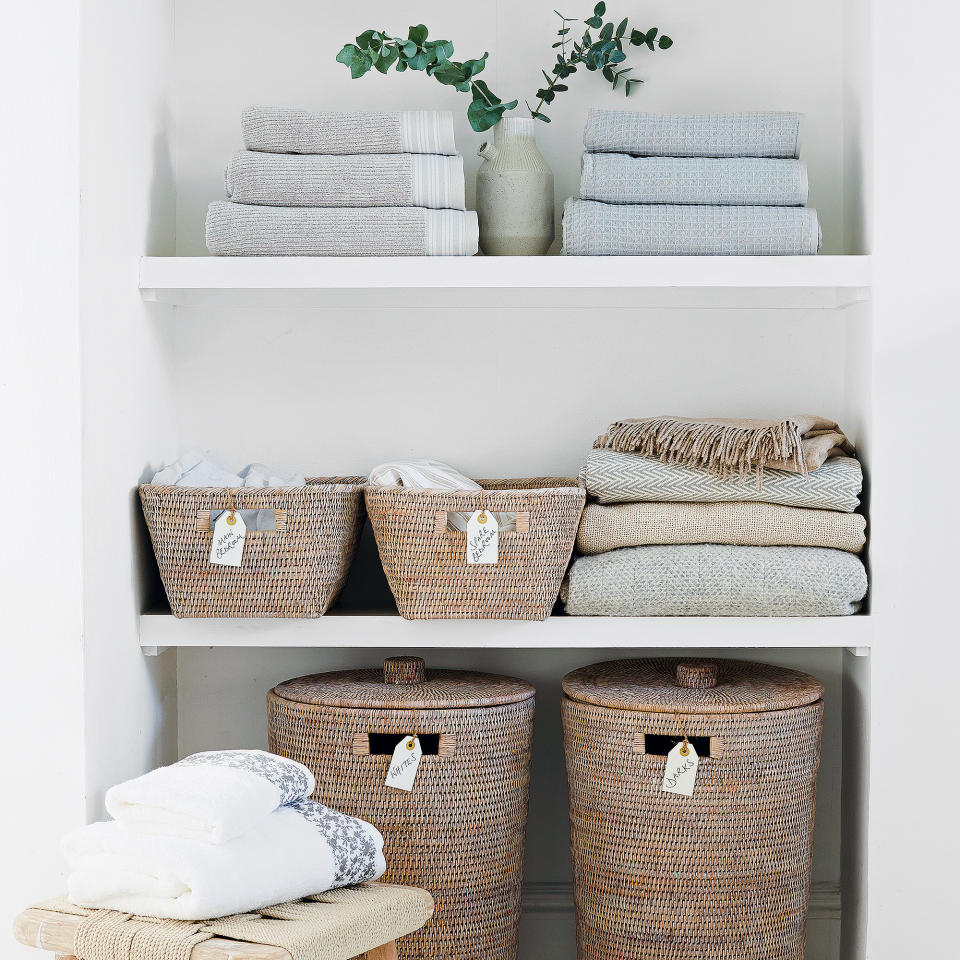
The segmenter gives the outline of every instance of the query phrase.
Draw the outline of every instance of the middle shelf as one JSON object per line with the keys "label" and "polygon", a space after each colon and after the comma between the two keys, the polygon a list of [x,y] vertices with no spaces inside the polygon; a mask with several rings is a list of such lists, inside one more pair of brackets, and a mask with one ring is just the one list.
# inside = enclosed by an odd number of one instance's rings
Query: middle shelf
{"label": "middle shelf", "polygon": [[360,648],[612,648],[635,649],[672,648],[851,648],[864,650],[872,647],[872,624],[870,615],[809,618],[718,617],[714,618],[687,617],[641,618],[553,616],[543,622],[511,620],[406,620],[396,614],[382,613],[333,612],[319,619],[178,619],[166,612],[149,612],[140,617],[140,645],[148,655],[170,647]]}

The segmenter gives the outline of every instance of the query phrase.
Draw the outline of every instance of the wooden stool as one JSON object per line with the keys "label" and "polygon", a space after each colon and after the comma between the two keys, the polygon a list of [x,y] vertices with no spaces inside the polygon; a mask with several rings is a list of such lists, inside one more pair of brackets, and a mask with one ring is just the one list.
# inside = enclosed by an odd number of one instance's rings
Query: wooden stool
{"label": "wooden stool", "polygon": [[[84,917],[42,908],[34,907],[23,911],[14,921],[14,936],[23,944],[54,952],[58,960],[77,960],[73,953],[76,931]],[[227,939],[220,935],[194,945],[189,960],[292,960],[291,954],[283,947],[261,943]],[[394,931],[394,936],[385,942],[356,956],[360,960],[397,960],[396,939],[417,929],[433,915],[433,899],[427,891],[390,884],[370,884],[363,887],[366,894],[375,890],[382,892],[384,906],[388,906],[392,896],[402,893],[407,896],[414,890],[423,898],[423,918],[414,929],[409,922]],[[316,960],[349,960],[345,957],[317,956]]]}

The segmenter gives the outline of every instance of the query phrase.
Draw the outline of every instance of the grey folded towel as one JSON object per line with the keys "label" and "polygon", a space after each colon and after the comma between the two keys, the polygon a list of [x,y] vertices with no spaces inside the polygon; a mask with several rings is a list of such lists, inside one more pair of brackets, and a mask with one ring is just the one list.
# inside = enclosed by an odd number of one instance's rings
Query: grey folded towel
{"label": "grey folded towel", "polygon": [[590,109],[584,133],[584,145],[588,151],[616,152],[645,156],[694,157],[749,157],[794,158],[799,156],[801,115],[796,113],[772,112],[738,113],[706,115],[676,115]]}
{"label": "grey folded towel", "polygon": [[399,207],[414,206],[463,210],[465,206],[463,157],[422,154],[352,155],[348,156],[273,154],[239,150],[230,160],[225,173],[225,187],[228,198],[239,203],[279,206],[352,207]]}
{"label": "grey folded towel", "polygon": [[457,153],[454,140],[453,114],[449,111],[321,112],[298,108],[252,106],[242,112],[242,128],[244,144],[248,150],[281,153],[316,154],[381,154],[414,153],[453,155]]}
{"label": "grey folded towel", "polygon": [[853,554],[839,550],[815,547],[773,546],[758,547],[703,544],[631,547],[591,556],[577,557],[560,592],[568,614],[579,616],[838,616],[856,613],[867,591],[867,576],[862,562]]}
{"label": "grey folded towel", "polygon": [[608,204],[571,198],[565,204],[563,219],[563,252],[567,255],[627,255],[674,256],[694,255],[783,256],[816,254],[820,244],[820,232],[816,210],[803,207]]}
{"label": "grey folded towel", "polygon": [[471,256],[478,251],[477,213],[471,211],[431,210],[420,207],[383,207],[353,208],[274,207],[217,201],[209,205],[206,226],[206,246],[214,255],[284,256]]}
{"label": "grey folded towel", "polygon": [[582,163],[580,198],[618,204],[693,204],[802,206],[807,202],[808,182],[806,167],[801,161],[761,158],[641,157],[617,153],[584,153]]}
{"label": "grey folded towel", "polygon": [[706,503],[751,501],[815,509],[851,512],[857,509],[863,482],[862,466],[856,458],[841,456],[832,457],[808,475],[764,468],[760,485],[755,475],[720,477],[704,468],[664,462],[635,453],[624,453],[606,449],[592,449],[579,475],[589,497],[602,503],[658,502],[683,502]]}

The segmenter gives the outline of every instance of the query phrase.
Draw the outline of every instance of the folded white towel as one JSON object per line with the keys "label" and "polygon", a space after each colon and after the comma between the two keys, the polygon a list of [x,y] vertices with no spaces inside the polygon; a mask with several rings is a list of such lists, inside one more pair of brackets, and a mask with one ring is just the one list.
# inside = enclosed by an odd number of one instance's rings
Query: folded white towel
{"label": "folded white towel", "polygon": [[[452,466],[442,461],[427,459],[414,460],[398,460],[376,466],[370,473],[370,483],[379,486],[400,486],[412,489],[449,490],[474,490],[479,491],[483,489],[478,483],[460,473]],[[460,512],[448,512],[448,529],[466,532],[469,514]],[[494,513],[500,532],[510,532],[516,529],[515,514],[505,513]]]}
{"label": "folded white towel", "polygon": [[199,753],[110,788],[105,797],[107,812],[131,831],[215,844],[226,842],[250,830],[280,806],[310,797],[316,786],[314,776],[308,768],[298,762],[259,750],[229,750]]}
{"label": "folded white towel", "polygon": [[62,843],[70,868],[67,892],[72,903],[87,907],[118,910],[135,914],[185,920],[199,920],[246,912],[335,888],[379,878],[385,870],[382,836],[372,825],[307,800],[279,808],[243,835],[220,845],[133,833],[117,822],[98,822],[69,834]]}
{"label": "folded white towel", "polygon": [[304,486],[306,482],[304,475],[295,473],[286,474],[259,463],[249,464],[237,473],[228,468],[216,455],[209,451],[190,450],[171,464],[166,465],[154,474],[151,483],[157,485],[172,485],[194,487],[222,487],[229,488],[252,487],[289,487]]}

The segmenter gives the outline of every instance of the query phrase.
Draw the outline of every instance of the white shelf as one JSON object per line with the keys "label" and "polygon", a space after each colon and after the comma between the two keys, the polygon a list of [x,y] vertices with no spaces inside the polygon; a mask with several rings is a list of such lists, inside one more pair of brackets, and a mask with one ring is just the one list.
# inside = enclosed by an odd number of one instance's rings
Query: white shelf
{"label": "white shelf", "polygon": [[376,307],[391,306],[501,306],[629,308],[638,306],[839,307],[866,299],[872,282],[870,256],[756,257],[477,257],[430,258],[180,257],[141,257],[139,284],[144,300],[180,305]]}
{"label": "white shelf", "polygon": [[630,649],[692,647],[717,648],[852,648],[863,652],[872,646],[872,625],[870,616],[805,618],[635,618],[554,616],[544,622],[491,620],[459,620],[408,621],[395,614],[335,613],[319,619],[177,619],[168,613],[147,613],[140,617],[140,645],[150,655],[170,647],[231,647],[370,648],[389,647],[430,648],[619,648]]}

